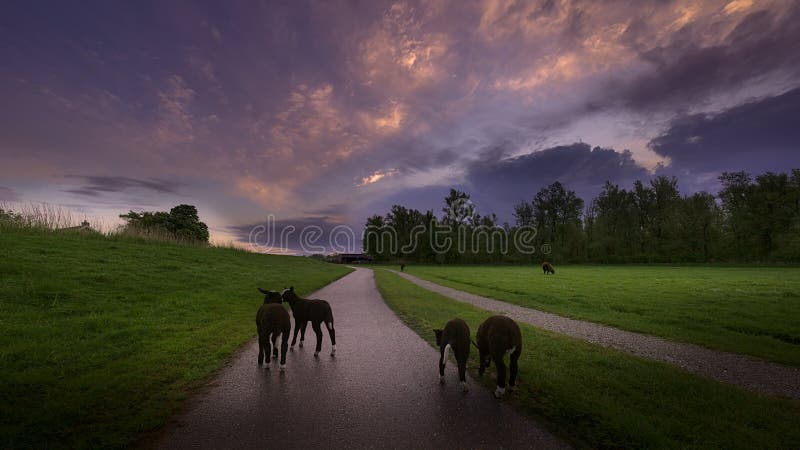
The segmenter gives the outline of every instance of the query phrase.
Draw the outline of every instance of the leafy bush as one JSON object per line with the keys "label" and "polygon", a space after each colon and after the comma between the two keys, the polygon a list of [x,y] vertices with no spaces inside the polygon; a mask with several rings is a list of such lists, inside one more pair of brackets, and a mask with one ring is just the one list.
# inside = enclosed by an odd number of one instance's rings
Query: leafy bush
{"label": "leafy bush", "polygon": [[207,243],[209,239],[208,226],[200,220],[196,207],[191,205],[182,204],[175,207],[168,212],[145,212],[139,213],[132,211],[119,217],[125,220],[124,232],[129,232],[137,235],[148,234],[166,234],[180,240],[199,241]]}

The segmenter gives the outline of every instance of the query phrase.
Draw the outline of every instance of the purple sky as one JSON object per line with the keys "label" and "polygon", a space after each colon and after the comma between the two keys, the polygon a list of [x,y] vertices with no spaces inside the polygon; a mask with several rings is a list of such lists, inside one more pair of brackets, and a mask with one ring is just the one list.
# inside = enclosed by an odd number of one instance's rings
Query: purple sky
{"label": "purple sky", "polygon": [[166,209],[179,203],[195,204],[217,240],[239,239],[270,213],[281,223],[360,224],[372,213],[384,213],[393,202],[438,212],[451,185],[470,191],[481,213],[493,212],[508,221],[513,203],[531,198],[540,187],[558,179],[589,201],[607,179],[624,185],[661,173],[679,176],[681,191],[716,190],[716,177],[722,170],[781,171],[800,166],[800,1],[720,1],[459,1],[382,2],[370,1],[223,2],[73,2],[3,1],[0,9],[0,202],[46,201],[110,223],[126,210]]}

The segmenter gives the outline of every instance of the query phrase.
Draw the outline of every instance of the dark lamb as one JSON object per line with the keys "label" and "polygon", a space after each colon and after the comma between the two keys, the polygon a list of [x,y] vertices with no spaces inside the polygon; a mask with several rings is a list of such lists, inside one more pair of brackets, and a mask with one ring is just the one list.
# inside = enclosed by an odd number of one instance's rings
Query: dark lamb
{"label": "dark lamb", "polygon": [[506,379],[506,367],[503,359],[506,354],[510,354],[510,366],[509,389],[515,389],[518,370],[518,361],[522,348],[520,329],[516,322],[506,316],[496,315],[485,320],[479,327],[476,336],[480,362],[479,375],[483,374],[493,359],[497,370],[497,387],[494,394],[498,399],[505,393]]}
{"label": "dark lamb", "polygon": [[322,337],[321,324],[325,323],[331,341],[332,347],[330,355],[335,356],[336,346],[334,323],[331,306],[327,301],[316,299],[306,299],[302,298],[296,294],[293,287],[284,290],[282,294],[283,301],[290,303],[295,322],[294,332],[291,346],[294,347],[297,339],[298,329],[301,334],[300,347],[303,347],[306,325],[310,322],[317,338],[314,356],[318,357],[322,344]]}
{"label": "dark lamb", "polygon": [[437,344],[440,348],[439,370],[441,383],[445,383],[444,373],[449,350],[453,350],[455,358],[457,362],[459,377],[464,393],[468,390],[466,379],[466,366],[470,350],[470,331],[466,322],[459,318],[455,318],[447,322],[444,329],[434,329]]}

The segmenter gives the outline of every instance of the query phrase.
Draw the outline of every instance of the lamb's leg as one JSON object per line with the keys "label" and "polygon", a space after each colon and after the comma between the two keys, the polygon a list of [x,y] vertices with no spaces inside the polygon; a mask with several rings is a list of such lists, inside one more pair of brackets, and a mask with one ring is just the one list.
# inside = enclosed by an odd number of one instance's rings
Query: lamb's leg
{"label": "lamb's leg", "polygon": [[446,361],[445,360],[445,351],[446,345],[442,347],[441,346],[440,351],[439,369],[440,379],[440,384],[444,384],[445,383],[445,379],[444,374]]}
{"label": "lamb's leg", "polygon": [[316,358],[318,355],[321,350],[322,339],[321,322],[316,322],[312,322],[312,328],[316,336],[316,347],[314,355]]}
{"label": "lamb's leg", "polygon": [[478,372],[479,376],[483,375],[488,365],[487,364],[487,358],[485,353],[481,351],[479,351],[479,368]]}
{"label": "lamb's leg", "polygon": [[466,366],[468,357],[468,353],[464,355],[458,355],[457,362],[458,366],[459,378],[462,384],[462,388],[464,392],[468,391],[466,380]]}
{"label": "lamb's leg", "polygon": [[325,322],[327,328],[329,333],[330,341],[331,339],[332,349],[330,355],[335,357],[336,348],[336,344],[335,331],[334,326],[332,322]]}
{"label": "lamb's leg", "polygon": [[[299,331],[300,331],[300,327],[296,319],[295,321],[295,325],[293,334],[293,338],[291,344],[292,350],[297,340],[297,336]],[[302,346],[302,340],[301,342],[301,348]]]}
{"label": "lamb's leg", "polygon": [[267,334],[264,339],[264,357],[266,360],[266,368],[269,369],[270,367],[270,358],[271,352],[270,339],[269,334]]}
{"label": "lamb's leg", "polygon": [[509,390],[513,390],[516,385],[516,380],[518,372],[518,360],[521,352],[518,350],[510,355],[510,371],[509,386]]}
{"label": "lamb's leg", "polygon": [[497,371],[497,387],[495,391],[495,397],[499,398],[505,393],[506,375],[506,368],[505,364],[503,360],[503,353],[493,355],[493,357]]}
{"label": "lamb's leg", "polygon": [[259,334],[258,343],[259,347],[258,348],[258,366],[262,365],[264,358],[264,351],[263,347],[264,345],[264,341],[263,337]]}
{"label": "lamb's leg", "polygon": [[288,347],[289,336],[288,332],[282,334],[281,345],[280,368],[281,371],[285,370],[286,359],[286,355]]}
{"label": "lamb's leg", "polygon": [[273,333],[272,338],[272,347],[273,345],[272,354],[272,359],[277,359],[278,355],[278,345],[276,344],[277,340],[280,336]]}
{"label": "lamb's leg", "polygon": [[301,335],[301,338],[299,346],[302,348],[303,346],[306,328],[308,321],[306,320],[301,323],[300,331]]}

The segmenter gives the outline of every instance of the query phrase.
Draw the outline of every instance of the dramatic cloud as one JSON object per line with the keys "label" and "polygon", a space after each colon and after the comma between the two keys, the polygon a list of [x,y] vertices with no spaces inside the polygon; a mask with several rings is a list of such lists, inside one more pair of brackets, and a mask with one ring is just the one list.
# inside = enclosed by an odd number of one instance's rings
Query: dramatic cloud
{"label": "dramatic cloud", "polygon": [[609,181],[627,186],[637,179],[646,180],[653,176],[636,164],[628,150],[620,152],[610,149],[597,147],[593,148],[584,142],[551,148],[518,157],[479,161],[470,165],[468,180],[479,206],[486,205],[494,212],[508,220],[513,204],[523,200],[531,200],[538,190],[554,181],[558,181],[575,191],[588,202],[600,191],[605,182]]}
{"label": "dramatic cloud", "polygon": [[800,116],[800,89],[795,89],[781,95],[742,105],[714,115],[702,114],[683,116],[675,119],[665,132],[651,141],[649,146],[656,152],[671,159],[671,169],[690,174],[700,174],[711,172],[746,170],[755,173],[766,171],[780,172],[800,166],[800,128],[797,121]]}
{"label": "dramatic cloud", "polygon": [[558,178],[589,200],[606,180],[622,184],[657,173],[679,174],[683,191],[712,188],[717,171],[742,169],[756,171],[795,163],[790,144],[798,135],[786,125],[797,112],[798,95],[782,94],[800,87],[800,3],[788,0],[621,0],[610,2],[579,0],[401,0],[355,2],[230,2],[218,5],[176,2],[52,4],[5,3],[0,6],[0,161],[0,181],[19,197],[65,204],[74,203],[110,218],[132,207],[183,202],[196,204],[215,235],[233,238],[239,224],[253,224],[269,213],[285,220],[356,224],[396,202],[435,210],[451,185],[471,191],[483,210],[510,220],[510,205]]}
{"label": "dramatic cloud", "polygon": [[108,193],[116,193],[133,190],[141,190],[152,191],[158,193],[163,193],[178,194],[179,183],[152,178],[148,179],[138,179],[126,177],[96,176],[68,175],[64,178],[73,179],[78,179],[84,182],[82,187],[64,190],[67,192],[93,197]]}

